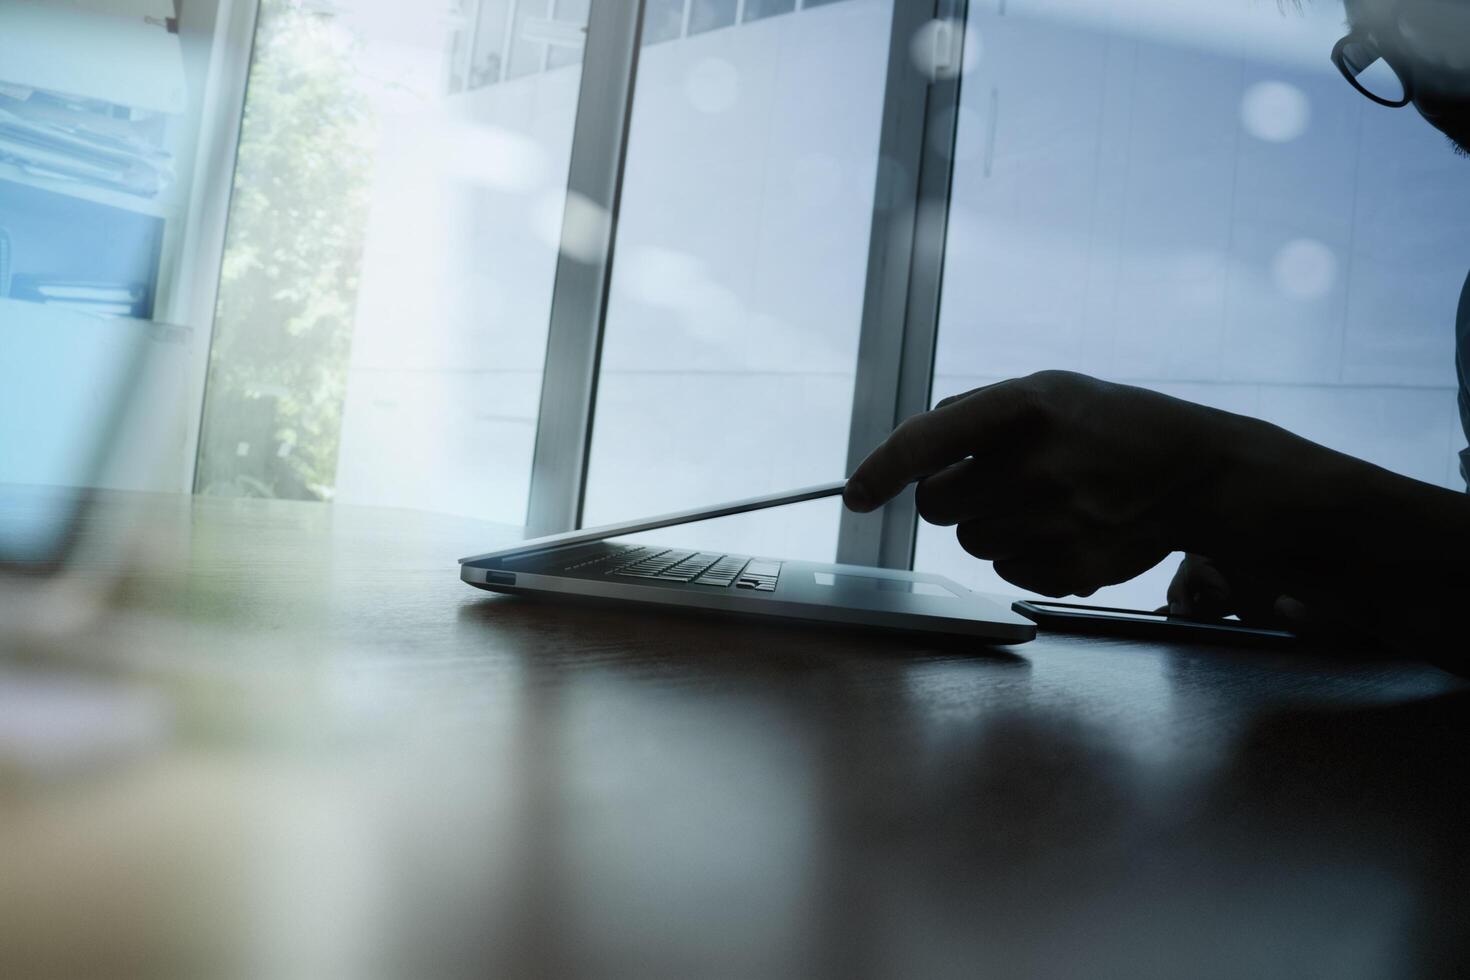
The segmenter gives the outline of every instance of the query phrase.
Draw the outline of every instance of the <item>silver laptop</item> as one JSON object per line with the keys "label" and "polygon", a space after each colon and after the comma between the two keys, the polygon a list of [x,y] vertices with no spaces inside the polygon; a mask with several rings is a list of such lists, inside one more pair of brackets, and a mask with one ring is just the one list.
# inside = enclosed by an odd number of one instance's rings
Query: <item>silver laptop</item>
{"label": "silver laptop", "polygon": [[501,593],[582,598],[657,607],[708,610],[725,613],[889,629],[965,635],[995,642],[1018,643],[1035,638],[1035,624],[1008,609],[1007,604],[978,595],[943,577],[931,574],[611,541],[657,529],[838,495],[844,486],[841,482],[641,520],[528,540],[502,550],[461,559],[461,580],[479,588]]}

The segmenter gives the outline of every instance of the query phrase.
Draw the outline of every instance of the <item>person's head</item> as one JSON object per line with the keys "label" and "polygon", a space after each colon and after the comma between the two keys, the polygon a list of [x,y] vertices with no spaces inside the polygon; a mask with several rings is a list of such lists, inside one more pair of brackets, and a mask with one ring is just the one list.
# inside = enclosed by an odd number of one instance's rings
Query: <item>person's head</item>
{"label": "person's head", "polygon": [[1336,47],[1332,56],[1340,69],[1364,94],[1386,104],[1406,105],[1411,102],[1426,120],[1447,135],[1462,153],[1470,154],[1470,0],[1345,0],[1350,32]]}

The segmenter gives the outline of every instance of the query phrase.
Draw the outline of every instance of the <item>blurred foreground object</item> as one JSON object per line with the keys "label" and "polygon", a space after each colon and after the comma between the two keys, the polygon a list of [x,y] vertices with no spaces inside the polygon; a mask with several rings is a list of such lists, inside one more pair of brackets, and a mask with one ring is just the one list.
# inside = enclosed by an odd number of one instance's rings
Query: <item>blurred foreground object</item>
{"label": "blurred foreground object", "polygon": [[[185,437],[183,397],[190,330],[121,317],[101,317],[62,308],[0,299],[0,498],[0,636],[37,628],[53,631],[81,619],[114,585],[91,576],[85,589],[71,588],[67,562],[85,551],[93,568],[108,568],[119,575],[131,567],[125,552],[138,544],[129,521],[88,522],[88,509],[98,489],[142,490],[156,484],[161,450]],[[74,609],[62,611],[53,600],[63,594]]]}

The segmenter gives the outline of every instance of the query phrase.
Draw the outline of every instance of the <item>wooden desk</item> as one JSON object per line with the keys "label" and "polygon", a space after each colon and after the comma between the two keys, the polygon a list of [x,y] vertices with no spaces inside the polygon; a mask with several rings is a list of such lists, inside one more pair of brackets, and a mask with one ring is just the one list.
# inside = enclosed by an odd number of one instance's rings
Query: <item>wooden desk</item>
{"label": "wooden desk", "polygon": [[97,627],[62,641],[10,642],[0,680],[0,707],[66,684],[119,702],[131,728],[124,755],[45,765],[1,739],[0,974],[336,976],[834,976],[1379,977],[1462,973],[1470,959],[1466,796],[1470,697],[1462,683],[1427,666],[1047,638],[1006,651],[949,642],[543,604],[482,594],[458,583],[454,558],[513,537],[505,528],[412,513],[290,503],[159,497],[144,503],[152,558]]}

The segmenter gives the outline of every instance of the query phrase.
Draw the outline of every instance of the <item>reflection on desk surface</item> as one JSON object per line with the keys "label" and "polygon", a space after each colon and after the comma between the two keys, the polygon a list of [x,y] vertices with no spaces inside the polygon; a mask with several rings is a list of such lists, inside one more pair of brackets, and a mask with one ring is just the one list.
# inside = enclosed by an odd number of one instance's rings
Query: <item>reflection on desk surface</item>
{"label": "reflection on desk surface", "polygon": [[751,624],[489,597],[461,588],[453,560],[467,545],[514,541],[517,530],[410,512],[266,501],[130,497],[149,543],[101,620],[74,632],[5,637],[0,674],[0,975],[185,975],[1258,976],[1282,973],[1347,977],[1446,973],[1466,960],[1463,822],[1470,698],[1461,682],[1422,665],[1044,637],[1011,653],[947,639]]}

